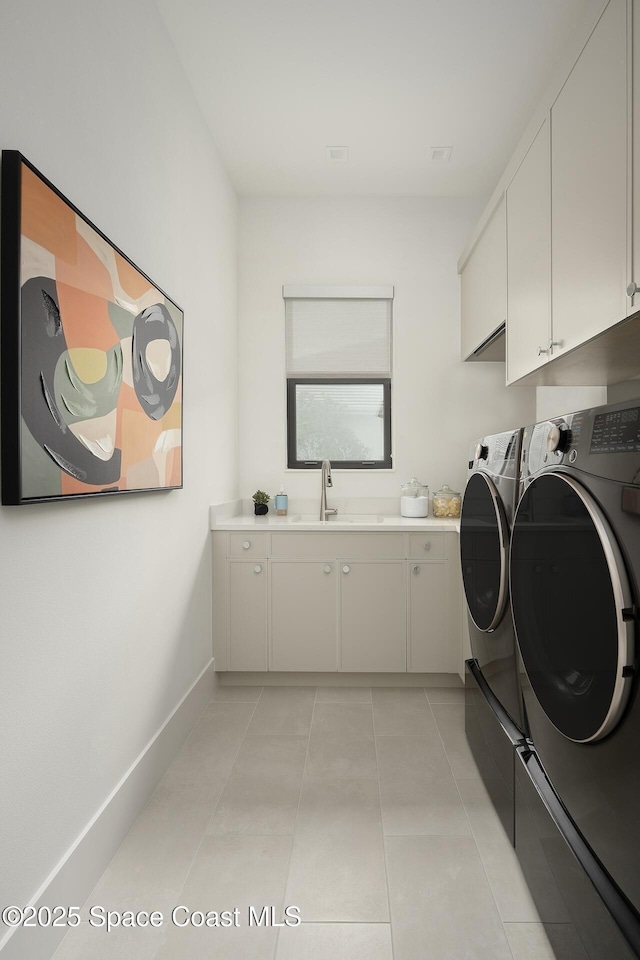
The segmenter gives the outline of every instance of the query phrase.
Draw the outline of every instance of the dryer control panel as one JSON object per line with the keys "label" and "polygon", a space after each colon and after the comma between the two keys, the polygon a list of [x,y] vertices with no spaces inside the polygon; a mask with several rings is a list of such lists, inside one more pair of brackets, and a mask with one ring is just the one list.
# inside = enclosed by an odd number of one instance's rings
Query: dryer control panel
{"label": "dryer control panel", "polygon": [[623,409],[597,413],[594,417],[590,448],[590,453],[595,454],[640,452],[640,405]]}
{"label": "dryer control panel", "polygon": [[524,481],[547,468],[562,467],[626,484],[640,485],[640,400],[594,408],[551,419],[526,428],[523,437],[520,477]]}

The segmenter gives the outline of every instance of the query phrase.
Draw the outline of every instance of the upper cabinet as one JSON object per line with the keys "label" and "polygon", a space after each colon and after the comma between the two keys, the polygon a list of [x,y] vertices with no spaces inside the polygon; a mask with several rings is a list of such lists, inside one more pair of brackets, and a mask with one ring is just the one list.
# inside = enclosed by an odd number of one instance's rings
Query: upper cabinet
{"label": "upper cabinet", "polygon": [[[506,251],[507,383],[522,382],[553,385],[614,383],[640,373],[640,0],[609,0],[592,30],[554,85],[546,104],[542,104],[497,187],[490,205],[506,195]],[[498,311],[495,278],[480,304],[475,303],[479,282],[474,282],[474,316],[487,318],[481,330],[469,321],[469,296],[465,294],[465,273],[475,271],[475,262],[494,223],[490,206],[484,214],[485,232],[460,262],[462,277],[462,338],[464,359],[476,351]],[[483,264],[489,278],[500,277],[505,261],[495,241],[490,265]]]}
{"label": "upper cabinet", "polygon": [[627,73],[627,0],[610,0],[608,5],[551,109],[552,245],[552,296],[554,355],[572,348],[624,318],[627,311],[627,176],[628,154]]}
{"label": "upper cabinet", "polygon": [[507,340],[506,355],[508,383],[519,379],[547,360],[551,338],[551,201],[549,120],[545,120],[507,190],[507,255],[508,265]]}
{"label": "upper cabinet", "polygon": [[462,359],[468,359],[506,320],[507,280],[507,264],[505,202],[504,197],[498,205],[473,250],[462,271],[461,280],[461,337]]}
{"label": "upper cabinet", "polygon": [[[629,279],[629,311],[635,311],[640,310],[640,0],[633,0],[632,40],[633,54],[632,73],[633,77],[632,100],[633,107],[632,118],[633,139],[632,144],[633,167],[632,172],[632,230],[631,275]],[[633,293],[637,287],[638,293]]]}

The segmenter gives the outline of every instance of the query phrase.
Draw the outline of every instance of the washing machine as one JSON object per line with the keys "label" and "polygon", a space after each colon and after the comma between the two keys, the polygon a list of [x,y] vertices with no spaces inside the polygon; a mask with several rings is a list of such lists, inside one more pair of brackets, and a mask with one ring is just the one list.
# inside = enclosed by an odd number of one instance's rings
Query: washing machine
{"label": "washing machine", "polygon": [[[524,671],[522,686],[532,768],[543,771],[533,785],[563,837],[636,956],[640,956],[640,699],[638,695],[640,582],[640,399],[578,412],[525,428],[522,443],[519,499],[513,523],[510,556],[510,589],[514,624]],[[610,950],[608,960],[629,955]]]}
{"label": "washing machine", "polygon": [[469,457],[469,474],[463,497],[460,526],[460,550],[462,577],[467,608],[472,658],[468,659],[465,687],[465,730],[475,761],[508,835],[514,840],[514,746],[524,735],[522,704],[518,681],[514,634],[509,602],[508,565],[510,530],[518,494],[518,475],[522,431],[517,429],[485,437],[472,445]]}

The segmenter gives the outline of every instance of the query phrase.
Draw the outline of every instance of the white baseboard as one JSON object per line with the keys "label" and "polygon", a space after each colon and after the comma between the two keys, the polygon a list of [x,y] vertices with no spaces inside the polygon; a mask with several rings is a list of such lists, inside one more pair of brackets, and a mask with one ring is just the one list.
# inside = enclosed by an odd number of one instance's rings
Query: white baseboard
{"label": "white baseboard", "polygon": [[[212,659],[133,763],[100,808],[31,899],[29,904],[55,906],[82,906],[194,726],[212,697],[214,680]],[[66,932],[65,928],[18,928],[11,930],[0,942],[0,957],[4,960],[50,960]]]}

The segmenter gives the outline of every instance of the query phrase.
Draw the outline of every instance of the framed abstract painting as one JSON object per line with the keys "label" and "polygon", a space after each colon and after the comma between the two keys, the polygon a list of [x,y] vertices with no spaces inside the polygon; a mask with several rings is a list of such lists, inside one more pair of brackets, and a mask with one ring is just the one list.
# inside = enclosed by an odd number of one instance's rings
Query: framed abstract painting
{"label": "framed abstract painting", "polygon": [[183,311],[17,151],[2,151],[1,336],[1,406],[2,504],[15,504],[182,488],[182,395]]}

